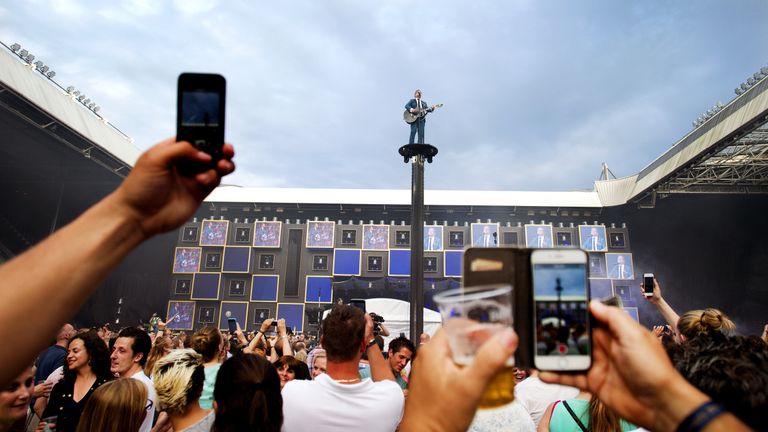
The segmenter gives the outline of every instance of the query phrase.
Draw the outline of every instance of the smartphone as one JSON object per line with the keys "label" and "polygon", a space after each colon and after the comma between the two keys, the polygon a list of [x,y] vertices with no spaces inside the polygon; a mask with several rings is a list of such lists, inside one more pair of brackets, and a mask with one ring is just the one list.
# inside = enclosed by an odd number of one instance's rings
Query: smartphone
{"label": "smartphone", "polygon": [[360,309],[365,313],[366,313],[366,307],[365,300],[363,299],[350,299],[349,305],[356,307]]}
{"label": "smartphone", "polygon": [[654,278],[655,278],[653,273],[644,273],[643,280],[643,294],[647,297],[652,297],[654,289]]}
{"label": "smartphone", "polygon": [[228,326],[230,334],[234,335],[236,333],[237,329],[237,319],[235,318],[228,318]]}
{"label": "smartphone", "polygon": [[226,87],[226,81],[224,77],[218,74],[182,73],[178,78],[176,140],[181,141],[188,141],[198,149],[211,155],[214,163],[222,157],[222,150],[224,142]]}
{"label": "smartphone", "polygon": [[587,253],[579,249],[537,249],[532,251],[530,261],[533,292],[533,323],[536,335],[533,367],[544,371],[577,372],[586,371],[591,367],[592,357],[592,338],[588,306],[590,298],[587,275]]}

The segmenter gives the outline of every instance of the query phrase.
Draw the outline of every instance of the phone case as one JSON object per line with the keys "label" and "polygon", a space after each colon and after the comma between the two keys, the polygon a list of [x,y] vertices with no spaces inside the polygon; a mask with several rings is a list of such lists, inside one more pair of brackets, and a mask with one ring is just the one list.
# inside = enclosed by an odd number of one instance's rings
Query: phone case
{"label": "phone case", "polygon": [[533,355],[535,347],[535,333],[532,322],[533,312],[530,255],[532,250],[520,248],[470,248],[465,251],[463,266],[464,270],[464,285],[468,287],[473,286],[506,283],[512,283],[513,327],[519,338],[519,344],[515,356],[515,363],[518,368],[533,368]]}

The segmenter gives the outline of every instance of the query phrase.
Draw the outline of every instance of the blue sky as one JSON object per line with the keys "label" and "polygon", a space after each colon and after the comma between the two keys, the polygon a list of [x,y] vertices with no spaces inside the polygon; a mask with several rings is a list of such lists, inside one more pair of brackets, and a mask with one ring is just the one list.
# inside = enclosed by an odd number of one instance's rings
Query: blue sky
{"label": "blue sky", "polygon": [[535,296],[558,296],[555,288],[557,285],[557,279],[560,279],[560,285],[563,289],[562,296],[569,296],[586,297],[586,288],[585,284],[586,278],[584,266],[567,264],[569,265],[534,265],[533,274]]}
{"label": "blue sky", "polygon": [[119,2],[59,0],[28,0],[0,4],[0,40],[9,45],[16,41],[54,69],[62,86],[74,85],[102,107],[102,114],[144,148],[174,133],[176,76],[183,71],[218,72],[228,79],[227,140],[236,145],[238,170],[227,182],[256,187],[410,188],[410,169],[395,152],[408,138],[408,127],[401,119],[403,106],[419,86],[427,102],[446,105],[427,119],[427,141],[439,146],[440,154],[426,172],[426,188],[472,190],[560,190],[591,189],[604,161],[618,177],[635,174],[692,129],[690,122],[717,102],[726,103],[734,97],[733,89],[768,62],[768,2],[758,0],[733,2],[703,1],[471,1],[445,0],[331,1],[298,0],[289,2],[128,0]]}

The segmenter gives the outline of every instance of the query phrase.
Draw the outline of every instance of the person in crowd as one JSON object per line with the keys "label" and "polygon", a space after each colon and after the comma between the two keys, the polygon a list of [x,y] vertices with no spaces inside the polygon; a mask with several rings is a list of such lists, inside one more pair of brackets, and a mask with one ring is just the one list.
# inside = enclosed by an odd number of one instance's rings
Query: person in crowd
{"label": "person in crowd", "polygon": [[4,432],[12,430],[26,430],[28,426],[27,421],[31,417],[29,406],[33,394],[34,382],[34,368],[30,366],[17,376],[6,386],[0,388],[0,432]]}
{"label": "person in crowd", "polygon": [[634,431],[638,427],[618,417],[613,411],[608,408],[597,398],[585,391],[581,391],[576,398],[554,402],[547,408],[543,417],[538,426],[538,432],[567,432],[577,430],[587,430],[591,432],[603,432]]}
{"label": "person in crowd", "polygon": [[[178,142],[171,138],[149,149],[138,158],[130,173],[118,188],[73,221],[30,249],[0,266],[0,339],[3,343],[0,347],[0,385],[6,385],[28,366],[73,313],[77,311],[104,278],[137,246],[157,234],[175,229],[191,217],[204,199],[220,182],[222,177],[234,171],[234,148],[227,144],[223,147],[222,158],[213,164],[210,155],[200,151],[187,141]],[[30,316],[35,316],[36,332],[18,331],[18,323],[27,321]],[[181,174],[177,167],[181,162],[201,167],[196,173]],[[40,267],[41,262],[46,263],[43,271]],[[63,273],[71,277],[60,278]]]}
{"label": "person in crowd", "polygon": [[[275,340],[270,342],[271,350],[269,354],[270,359],[273,363],[283,356],[292,356],[293,354],[290,341],[287,332],[286,324],[284,319],[277,319],[277,327],[278,335]],[[264,322],[269,322],[271,326],[271,319],[269,319]],[[264,325],[262,322],[262,328]]]}
{"label": "person in crowd", "polygon": [[93,431],[108,432],[138,432],[146,416],[149,402],[147,388],[137,380],[121,378],[106,383],[97,389],[86,404],[77,427],[76,432],[89,432]]}
{"label": "person in crowd", "polygon": [[313,355],[312,364],[311,376],[313,380],[319,375],[327,373],[327,359],[326,355],[325,350],[321,349]]}
{"label": "person in crowd", "polygon": [[241,354],[225,361],[220,368],[214,392],[215,406],[215,419],[212,432],[236,432],[245,431],[268,432],[280,432],[283,424],[283,399],[281,395],[280,379],[275,369],[269,361],[263,357],[249,354]]}
{"label": "person in crowd", "polygon": [[[577,387],[589,391],[599,398],[619,416],[641,427],[659,431],[672,431],[680,426],[687,431],[693,420],[700,419],[707,423],[695,425],[708,432],[739,432],[751,430],[732,414],[712,404],[707,396],[687,382],[674,368],[661,346],[649,332],[633,320],[623,310],[594,301],[589,304],[597,325],[593,330],[594,349],[593,364],[587,374],[562,374],[540,372],[541,381]],[[439,330],[428,345],[421,349],[415,363],[405,414],[398,430],[402,432],[423,431],[464,431],[470,424],[485,388],[497,374],[506,367],[506,363],[517,347],[518,340],[512,329],[505,329],[487,340],[479,349],[471,365],[461,368],[454,364],[445,332]]]}
{"label": "person in crowd", "polygon": [[283,388],[290,381],[296,379],[303,380],[307,380],[311,379],[309,371],[305,363],[302,362],[292,356],[283,356],[273,364],[280,378],[281,388]]}
{"label": "person in crowd", "polygon": [[677,325],[677,330],[682,343],[698,337],[706,337],[722,339],[726,336],[732,334],[735,329],[735,324],[722,312],[717,309],[711,308],[707,308],[702,310],[695,310],[689,311],[680,316]]}
{"label": "person in crowd", "polygon": [[[370,316],[353,306],[337,304],[323,321],[321,342],[326,351],[327,359],[327,373],[319,375],[312,381],[295,380],[287,383],[283,389],[284,432],[313,430],[320,431],[355,430],[378,431],[395,431],[403,414],[404,396],[378,346],[373,335],[373,322]],[[373,380],[361,380],[358,369],[359,360],[363,351],[367,351]]]}
{"label": "person in crowd", "polygon": [[173,348],[171,339],[164,336],[159,336],[153,341],[152,346],[148,355],[146,364],[144,370],[145,375],[151,377],[152,371],[155,364],[159,359],[169,354]]}
{"label": "person in crowd", "polygon": [[202,356],[205,378],[203,387],[199,401],[200,407],[204,409],[213,409],[213,392],[218,372],[221,365],[220,358],[222,352],[224,348],[223,338],[219,329],[212,326],[207,326],[202,328],[191,337],[190,343],[190,347]]}
{"label": "person in crowd", "polygon": [[52,345],[41,354],[36,363],[35,383],[43,383],[50,374],[56,369],[64,365],[65,360],[67,353],[67,348],[70,338],[76,333],[74,328],[70,323],[65,323],[59,330],[56,336],[55,343]]}
{"label": "person in crowd", "polygon": [[297,341],[292,344],[292,349],[294,353],[294,357],[301,362],[305,362],[307,358],[306,344],[302,341]]}
{"label": "person in crowd", "polygon": [[173,426],[173,430],[179,432],[205,432],[210,431],[214,420],[214,412],[200,407],[199,402],[205,379],[205,375],[202,356],[191,349],[180,349],[172,352],[158,361],[153,370],[153,381],[160,409],[167,413]]}
{"label": "person in crowd", "polygon": [[42,418],[56,417],[55,427],[57,431],[75,431],[82,412],[90,397],[97,388],[112,379],[110,371],[109,353],[107,347],[95,331],[92,330],[77,334],[70,339],[66,361],[64,368],[64,378],[54,386],[42,416]]}
{"label": "person in crowd", "polygon": [[156,402],[156,395],[152,381],[147,376],[144,372],[148,355],[151,348],[151,341],[149,335],[143,330],[133,327],[126,327],[119,332],[111,356],[111,372],[121,378],[132,378],[142,382],[147,387],[148,397],[152,405],[149,409],[140,430],[142,432],[148,432],[151,430],[155,412]]}
{"label": "person in crowd", "polygon": [[641,295],[644,298],[656,308],[664,318],[669,326],[676,331],[678,322],[680,317],[675,311],[667,302],[662,295],[662,290],[658,280],[654,278],[653,285],[653,292],[651,296],[645,296],[643,284],[640,285]]}
{"label": "person in crowd", "polygon": [[[397,383],[407,396],[408,381],[406,376],[403,375],[403,371],[406,366],[411,360],[415,353],[416,349],[414,345],[410,340],[403,336],[400,336],[390,341],[388,348],[388,352],[387,361]],[[361,370],[361,378],[370,378],[370,369],[368,368]]]}
{"label": "person in crowd", "polygon": [[759,337],[734,336],[726,338],[699,337],[688,340],[673,356],[673,361],[677,370],[693,385],[715,401],[723,405],[746,423],[757,430],[765,429],[768,424],[768,347]]}
{"label": "person in crowd", "polygon": [[531,375],[531,371],[530,369],[514,367],[514,372],[515,380],[516,384],[519,384]]}
{"label": "person in crowd", "polygon": [[575,398],[579,393],[579,389],[572,387],[545,383],[539,377],[539,371],[535,369],[531,369],[528,377],[516,385],[514,390],[515,398],[523,407],[528,412],[536,427],[538,427],[546,411],[547,407],[555,401],[571,399]]}

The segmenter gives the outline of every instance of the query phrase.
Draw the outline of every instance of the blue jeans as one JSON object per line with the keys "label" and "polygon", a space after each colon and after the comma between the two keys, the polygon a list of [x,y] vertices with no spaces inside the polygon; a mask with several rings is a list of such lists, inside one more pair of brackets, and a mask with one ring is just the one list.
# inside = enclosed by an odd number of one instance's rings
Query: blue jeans
{"label": "blue jeans", "polygon": [[426,119],[422,118],[417,120],[410,124],[410,131],[409,144],[414,144],[414,139],[418,131],[418,144],[424,144],[424,136],[425,120]]}

